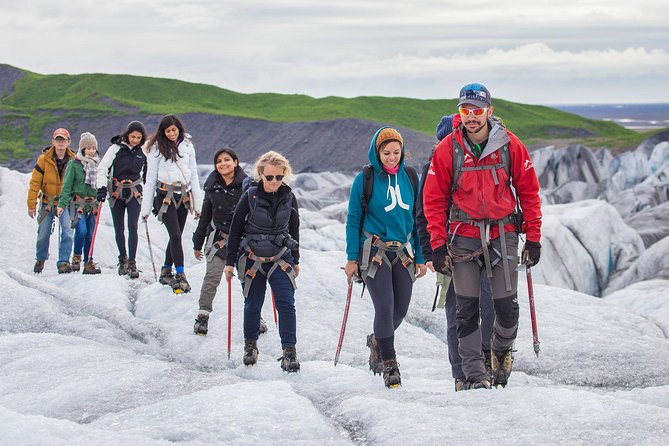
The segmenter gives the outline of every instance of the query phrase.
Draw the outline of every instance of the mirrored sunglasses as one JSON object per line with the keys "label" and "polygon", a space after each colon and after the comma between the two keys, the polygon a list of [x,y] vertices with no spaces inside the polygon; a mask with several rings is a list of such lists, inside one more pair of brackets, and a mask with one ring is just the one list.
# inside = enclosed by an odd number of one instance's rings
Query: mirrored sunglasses
{"label": "mirrored sunglasses", "polygon": [[459,113],[463,116],[468,116],[472,114],[476,117],[480,117],[484,115],[487,111],[487,107],[485,108],[480,108],[470,109],[462,107],[459,108]]}

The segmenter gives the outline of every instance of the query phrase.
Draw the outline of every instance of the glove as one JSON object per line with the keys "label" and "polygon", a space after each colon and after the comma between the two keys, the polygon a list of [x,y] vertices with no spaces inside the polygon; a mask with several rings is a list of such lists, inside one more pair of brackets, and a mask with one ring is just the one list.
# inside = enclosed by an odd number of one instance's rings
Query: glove
{"label": "glove", "polygon": [[107,194],[107,189],[106,187],[102,187],[97,190],[97,198],[98,202],[103,202],[106,200]]}
{"label": "glove", "polygon": [[528,267],[532,267],[539,263],[541,250],[541,246],[539,242],[535,242],[527,240],[523,248],[522,255],[522,262]]}
{"label": "glove", "polygon": [[444,274],[450,276],[452,275],[453,266],[452,264],[452,260],[449,254],[448,249],[446,245],[442,245],[442,246],[433,250],[432,258],[433,260],[433,265],[436,271]]}

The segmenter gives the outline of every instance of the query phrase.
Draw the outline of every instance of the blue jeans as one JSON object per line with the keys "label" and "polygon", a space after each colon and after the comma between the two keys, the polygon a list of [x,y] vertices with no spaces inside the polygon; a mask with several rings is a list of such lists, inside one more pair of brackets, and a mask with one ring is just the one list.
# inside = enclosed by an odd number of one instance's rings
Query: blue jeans
{"label": "blue jeans", "polygon": [[[68,209],[64,209],[59,219],[60,227],[60,238],[58,259],[58,263],[69,262],[71,252],[73,243],[73,232],[70,226],[70,215]],[[38,226],[36,245],[36,260],[47,260],[49,257],[49,245],[51,233],[51,229],[55,215],[53,211],[45,214],[44,218]]]}
{"label": "blue jeans", "polygon": [[95,228],[96,220],[96,216],[92,212],[87,214],[82,214],[77,223],[75,228],[74,243],[74,254],[82,254],[82,248],[84,261],[85,262],[89,260],[89,252]]}

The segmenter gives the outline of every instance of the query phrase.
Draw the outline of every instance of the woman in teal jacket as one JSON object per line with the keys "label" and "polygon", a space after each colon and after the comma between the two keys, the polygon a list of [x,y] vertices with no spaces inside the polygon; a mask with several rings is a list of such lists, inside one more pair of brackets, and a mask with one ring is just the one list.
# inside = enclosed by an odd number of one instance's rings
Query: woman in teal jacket
{"label": "woman in teal jacket", "polygon": [[65,176],[61,193],[58,203],[58,215],[62,214],[64,207],[69,206],[72,224],[75,229],[74,244],[74,250],[71,267],[75,271],[79,271],[82,258],[82,249],[83,251],[84,267],[83,274],[100,274],[100,270],[89,256],[89,252],[95,228],[98,209],[96,182],[96,178],[99,161],[97,140],[93,134],[86,132],[81,135],[79,143],[79,149],[74,159],[69,162],[66,168]]}
{"label": "woman in teal jacket", "polygon": [[345,271],[350,283],[356,275],[364,281],[370,293],[375,310],[374,333],[368,336],[367,343],[371,350],[369,364],[374,373],[383,373],[385,386],[392,388],[402,384],[394,346],[394,333],[406,316],[410,302],[414,280],[425,275],[426,269],[418,237],[414,211],[416,191],[404,166],[405,154],[402,137],[398,131],[390,127],[383,127],[376,132],[371,142],[368,155],[371,165],[372,192],[368,198],[363,198],[364,182],[364,172],[359,173],[354,179],[350,195],[346,225],[347,261]]}

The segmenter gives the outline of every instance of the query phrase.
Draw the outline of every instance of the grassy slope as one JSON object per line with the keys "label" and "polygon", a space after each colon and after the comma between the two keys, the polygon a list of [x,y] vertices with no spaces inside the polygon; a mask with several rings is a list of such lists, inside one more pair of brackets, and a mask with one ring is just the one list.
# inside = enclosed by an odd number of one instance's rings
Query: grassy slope
{"label": "grassy slope", "polygon": [[[121,113],[108,99],[122,106],[133,107],[146,114],[159,114],[197,112],[255,118],[282,122],[313,121],[343,118],[358,118],[407,127],[432,135],[440,116],[456,109],[456,99],[420,100],[407,98],[363,97],[352,98],[328,97],[318,99],[303,95],[288,95],[265,93],[243,94],[208,85],[191,83],[175,80],[123,75],[95,74],[71,75],[43,75],[26,72],[26,76],[15,84],[15,92],[4,98],[0,105],[5,114],[29,120],[30,144],[38,145],[42,129],[56,119],[52,111],[57,110],[72,119],[94,113]],[[547,107],[526,105],[495,99],[496,114],[504,119],[508,127],[527,143],[569,136],[566,130],[563,136],[554,128],[583,129],[598,136],[578,141],[621,148],[636,144],[648,136],[625,129],[613,123],[589,120],[579,116]],[[22,135],[15,131],[3,130],[0,134],[1,143],[0,156],[12,151],[14,158],[24,154]]]}

